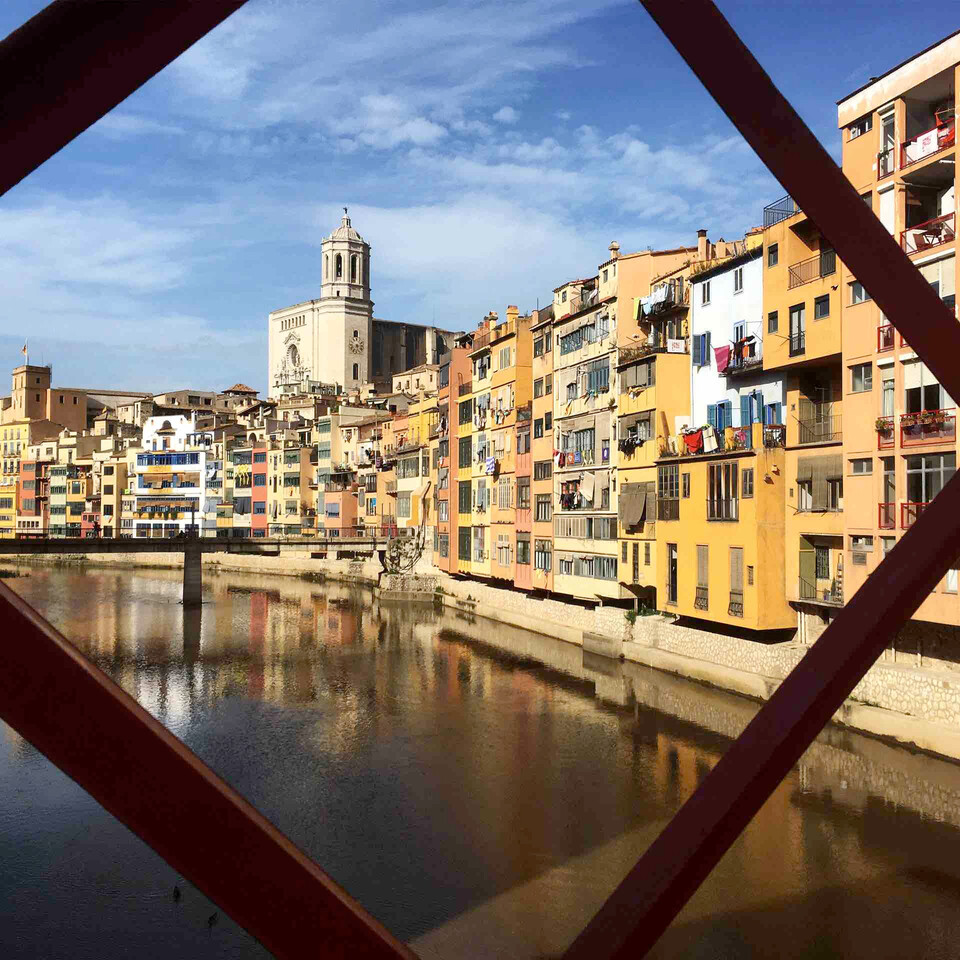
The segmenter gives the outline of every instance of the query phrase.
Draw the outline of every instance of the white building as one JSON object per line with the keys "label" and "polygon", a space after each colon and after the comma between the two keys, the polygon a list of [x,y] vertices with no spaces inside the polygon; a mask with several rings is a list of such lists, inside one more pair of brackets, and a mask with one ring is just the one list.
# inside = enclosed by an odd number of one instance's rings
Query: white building
{"label": "white building", "polygon": [[393,375],[424,364],[438,364],[449,351],[455,334],[435,328],[392,322],[374,318],[371,296],[371,247],[352,226],[346,207],[340,225],[321,244],[321,297],[270,312],[268,320],[268,392],[273,397],[296,390],[305,381],[336,385],[350,392],[371,381],[389,388]]}
{"label": "white building", "polygon": [[[170,537],[189,533],[192,525],[199,531],[209,506],[207,500],[208,461],[213,459],[213,434],[196,430],[195,416],[176,415],[169,417],[151,417],[145,422],[143,430],[143,449],[130,456],[130,490],[135,499],[134,536],[139,537]],[[210,492],[219,495],[219,490]]]}
{"label": "white building", "polygon": [[765,373],[763,369],[763,266],[762,247],[758,247],[691,277],[690,331],[691,337],[691,426],[745,427],[752,423],[782,424],[785,404],[785,379],[782,373]]}

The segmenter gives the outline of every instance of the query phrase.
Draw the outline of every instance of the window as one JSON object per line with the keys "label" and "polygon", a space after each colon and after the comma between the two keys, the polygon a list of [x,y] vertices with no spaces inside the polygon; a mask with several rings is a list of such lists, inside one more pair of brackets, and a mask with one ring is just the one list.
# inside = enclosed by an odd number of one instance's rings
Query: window
{"label": "window", "polygon": [[253,463],[266,463],[267,456],[265,452],[258,452],[253,454]]}
{"label": "window", "polygon": [[533,390],[533,396],[535,399],[543,396],[544,390],[544,382],[542,378],[534,379]]}
{"label": "window", "polygon": [[768,268],[778,265],[778,244],[774,243],[768,246],[767,253],[767,264]]}
{"label": "window", "polygon": [[752,498],[754,495],[754,468],[744,468],[741,473],[741,496],[744,498]]}
{"label": "window", "polygon": [[[632,545],[632,581],[636,584],[639,580],[639,544],[635,542]],[[626,541],[624,545],[626,548]]]}
{"label": "window", "polygon": [[458,466],[461,468],[467,468],[471,466],[472,462],[472,437],[461,437],[458,442],[459,446],[458,453]]}
{"label": "window", "polygon": [[743,613],[743,547],[730,547],[729,551],[730,567],[730,596],[728,608],[728,615],[742,617]]}
{"label": "window", "polygon": [[658,467],[658,519],[665,520],[674,520],[679,519],[679,497],[680,485],[678,465],[673,464]]}
{"label": "window", "polygon": [[867,301],[871,299],[869,295],[859,281],[854,281],[849,284],[850,292],[850,302],[852,305]]}
{"label": "window", "polygon": [[538,461],[534,463],[534,480],[538,481],[547,479],[552,476],[552,468],[553,464],[552,460],[547,460],[543,461]]}
{"label": "window", "polygon": [[795,355],[805,353],[805,304],[797,304],[790,307],[789,315],[790,331],[790,354]]}
{"label": "window", "polygon": [[437,517],[440,522],[447,522],[449,519],[449,502],[446,500],[437,500]]}
{"label": "window", "polygon": [[738,465],[734,463],[720,463],[709,465],[708,483],[707,520],[738,520]]}
{"label": "window", "polygon": [[695,601],[695,609],[708,610],[709,556],[709,547],[701,544],[696,546],[697,554],[697,579]]}
{"label": "window", "polygon": [[692,352],[692,362],[695,367],[710,366],[710,333],[708,332],[703,334],[695,335],[691,338]]}
{"label": "window", "polygon": [[561,302],[564,303],[567,301],[567,292],[568,291],[564,290],[561,293]]}
{"label": "window", "polygon": [[848,140],[853,140],[864,134],[872,129],[872,114],[868,114],[860,118],[848,126]]}
{"label": "window", "polygon": [[539,522],[550,522],[552,515],[552,494],[536,494],[536,505],[535,520]]}
{"label": "window", "polygon": [[534,563],[535,569],[540,571],[549,572],[552,568],[552,544],[550,540],[539,540],[535,540]]}
{"label": "window", "polygon": [[885,556],[892,550],[896,543],[896,538],[891,536],[883,536],[880,538],[883,555]]}
{"label": "window", "polygon": [[906,457],[907,501],[911,504],[923,504],[931,502],[956,471],[956,453],[913,456]]}
{"label": "window", "polygon": [[530,477],[517,477],[517,509],[530,509],[531,504],[530,493]]}
{"label": "window", "polygon": [[706,305],[710,303],[710,281],[709,280],[702,282],[701,289],[701,304]]}
{"label": "window", "polygon": [[873,552],[873,537],[868,535],[852,535],[850,538],[850,546],[852,551],[859,552]]}
{"label": "window", "polygon": [[815,577],[819,580],[831,579],[830,548],[824,545],[815,545]]}
{"label": "window", "polygon": [[510,566],[512,561],[511,554],[512,552],[508,536],[502,535],[498,537],[496,552],[497,554],[497,562],[499,566],[506,567]]}
{"label": "window", "polygon": [[266,474],[265,473],[261,474],[254,474],[253,479],[253,486],[261,486],[265,487],[267,482]]}
{"label": "window", "polygon": [[655,361],[651,359],[639,363],[620,371],[620,378],[621,390],[625,391],[631,388],[644,388],[655,385]]}
{"label": "window", "polygon": [[530,565],[531,559],[531,546],[529,537],[524,538],[518,535],[516,546],[516,559],[518,564],[526,565]]}
{"label": "window", "polygon": [[808,512],[813,510],[813,487],[812,480],[798,481],[797,489],[798,495],[798,511],[803,512]]}
{"label": "window", "polygon": [[534,438],[542,438],[544,435],[544,423],[542,418],[534,419],[533,430],[533,434]]}
{"label": "window", "polygon": [[814,321],[828,317],[830,313],[830,299],[829,295],[824,295],[814,299]]}
{"label": "window", "polygon": [[458,482],[458,512],[461,514],[469,514],[471,510],[472,495],[471,488],[471,482],[468,480]]}
{"label": "window", "polygon": [[552,394],[553,375],[548,373],[544,379],[544,395],[548,396]]}
{"label": "window", "polygon": [[544,416],[544,430],[548,431],[552,429],[552,412],[546,412]]}
{"label": "window", "polygon": [[734,272],[734,293],[742,292],[743,288],[743,267],[737,267]]}
{"label": "window", "polygon": [[527,429],[517,433],[517,454],[529,454],[531,450],[531,438],[529,429]]}
{"label": "window", "polygon": [[827,510],[832,511],[842,511],[843,507],[843,483],[842,478],[829,478],[827,481]]}
{"label": "window", "polygon": [[497,505],[499,509],[504,510],[510,509],[512,505],[512,483],[509,476],[503,476],[498,479],[497,484]]}
{"label": "window", "polygon": [[459,403],[459,424],[468,424],[472,422],[473,414],[473,400],[471,399]]}
{"label": "window", "polygon": [[854,365],[850,368],[851,372],[851,390],[855,393],[872,391],[872,363]]}
{"label": "window", "polygon": [[533,349],[533,355],[535,358],[544,355],[544,341],[542,337],[540,337],[534,340]]}
{"label": "window", "polygon": [[678,595],[678,585],[677,581],[678,577],[678,556],[677,545],[669,543],[666,546],[667,559],[666,582],[666,597],[667,603],[676,604]]}
{"label": "window", "polygon": [[690,498],[690,472],[686,472],[682,474],[682,498]]}
{"label": "window", "polygon": [[856,458],[850,460],[850,473],[853,475],[867,475],[872,474],[872,458]]}

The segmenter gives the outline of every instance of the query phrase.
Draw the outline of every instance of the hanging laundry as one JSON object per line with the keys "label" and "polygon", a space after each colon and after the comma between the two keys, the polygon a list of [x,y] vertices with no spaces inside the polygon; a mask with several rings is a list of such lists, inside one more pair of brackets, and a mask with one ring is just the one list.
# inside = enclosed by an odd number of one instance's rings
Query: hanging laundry
{"label": "hanging laundry", "polygon": [[718,444],[716,432],[713,426],[707,426],[703,431],[703,448],[705,453],[709,453],[716,452],[718,448]]}
{"label": "hanging laundry", "polygon": [[703,431],[698,429],[682,435],[683,441],[689,453],[694,454],[699,453],[703,447]]}
{"label": "hanging laundry", "polygon": [[485,465],[485,470],[486,474],[491,475],[495,473],[496,467],[496,459],[491,456],[486,458]]}
{"label": "hanging laundry", "polygon": [[731,350],[730,346],[714,347],[716,363],[718,373],[723,373],[727,368],[729,364]]}

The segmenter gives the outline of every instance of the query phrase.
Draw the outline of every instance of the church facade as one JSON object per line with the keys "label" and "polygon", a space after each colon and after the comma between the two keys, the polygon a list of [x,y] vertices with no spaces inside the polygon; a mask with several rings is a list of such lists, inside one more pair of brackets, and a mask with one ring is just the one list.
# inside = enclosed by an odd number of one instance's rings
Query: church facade
{"label": "church facade", "polygon": [[354,230],[346,207],[340,225],[321,244],[321,297],[271,312],[268,319],[268,384],[271,397],[290,392],[309,382],[336,385],[348,391],[370,382],[387,388],[395,374],[423,363],[438,363],[451,349],[455,333],[434,328],[374,319],[370,289],[370,245]]}

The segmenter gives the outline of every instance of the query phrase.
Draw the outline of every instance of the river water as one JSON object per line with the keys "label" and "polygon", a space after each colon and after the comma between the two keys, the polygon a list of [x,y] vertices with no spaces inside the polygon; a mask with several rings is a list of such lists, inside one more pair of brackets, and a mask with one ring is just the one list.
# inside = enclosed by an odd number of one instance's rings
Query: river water
{"label": "river water", "polygon": [[[381,921],[425,958],[557,957],[756,711],[754,703],[644,668],[591,657],[560,641],[420,606],[378,604],[365,589],[278,577],[207,574],[201,614],[183,619],[179,572],[35,567],[8,583],[317,861]],[[960,767],[830,727],[809,750],[657,946],[658,958],[960,957]],[[227,917],[208,927],[214,906],[8,727],[0,728],[0,958],[264,957],[265,951]]]}

